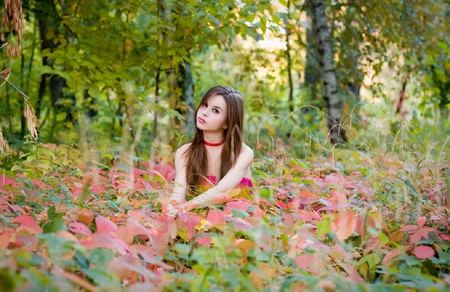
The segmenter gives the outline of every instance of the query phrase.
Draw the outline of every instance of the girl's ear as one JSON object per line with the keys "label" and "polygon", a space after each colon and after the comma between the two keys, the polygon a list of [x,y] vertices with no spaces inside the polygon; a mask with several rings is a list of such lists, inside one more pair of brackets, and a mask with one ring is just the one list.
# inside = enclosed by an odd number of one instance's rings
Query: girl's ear
{"label": "girl's ear", "polygon": [[223,129],[227,129],[228,127],[229,126],[225,125],[224,124]]}

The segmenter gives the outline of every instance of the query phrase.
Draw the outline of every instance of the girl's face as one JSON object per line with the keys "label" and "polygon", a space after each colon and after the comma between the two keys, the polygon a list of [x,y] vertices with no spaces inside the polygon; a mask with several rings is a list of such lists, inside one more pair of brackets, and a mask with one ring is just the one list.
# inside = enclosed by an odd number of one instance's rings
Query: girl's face
{"label": "girl's face", "polygon": [[197,128],[201,130],[209,132],[213,132],[222,131],[227,128],[226,122],[227,116],[227,105],[225,99],[220,95],[214,95],[206,100],[206,102],[201,104],[198,109],[196,119]]}

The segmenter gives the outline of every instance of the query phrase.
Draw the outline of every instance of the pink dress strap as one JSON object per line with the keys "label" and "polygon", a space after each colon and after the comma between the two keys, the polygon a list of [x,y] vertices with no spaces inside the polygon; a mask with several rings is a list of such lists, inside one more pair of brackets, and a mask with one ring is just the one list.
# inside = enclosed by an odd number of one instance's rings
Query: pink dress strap
{"label": "pink dress strap", "polygon": [[[248,178],[244,177],[241,181],[237,187],[240,188],[244,188],[253,187],[253,185],[252,181]],[[215,176],[206,176],[206,177],[203,182],[202,185],[210,186],[215,185],[217,184]]]}

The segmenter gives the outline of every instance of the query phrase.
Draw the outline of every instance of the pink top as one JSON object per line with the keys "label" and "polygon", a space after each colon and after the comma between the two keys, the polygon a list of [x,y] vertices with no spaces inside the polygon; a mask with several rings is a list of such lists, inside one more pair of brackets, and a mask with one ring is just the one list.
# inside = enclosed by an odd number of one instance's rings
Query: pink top
{"label": "pink top", "polygon": [[[252,181],[248,178],[244,177],[241,181],[237,187],[238,188],[254,187],[253,186]],[[216,177],[214,176],[206,176],[206,180],[205,178],[203,182],[206,186],[213,184],[211,185],[216,185]]]}

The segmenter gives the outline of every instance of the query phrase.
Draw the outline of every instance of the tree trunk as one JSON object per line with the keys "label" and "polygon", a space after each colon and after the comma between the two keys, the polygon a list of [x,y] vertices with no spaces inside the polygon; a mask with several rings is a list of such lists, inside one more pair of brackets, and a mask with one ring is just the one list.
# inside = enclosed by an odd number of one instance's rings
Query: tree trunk
{"label": "tree trunk", "polygon": [[179,84],[178,84],[181,89],[181,93],[180,100],[185,103],[184,110],[182,110],[182,114],[187,117],[187,127],[188,133],[192,135],[194,134],[195,127],[194,108],[195,110],[194,99],[194,88],[191,68],[191,64],[185,60],[183,63],[179,64]]}
{"label": "tree trunk", "polygon": [[290,52],[291,52],[290,41],[290,24],[289,26],[290,15],[289,11],[290,7],[290,1],[288,0],[287,3],[287,19],[285,19],[286,42],[286,51],[287,71],[288,75],[289,93],[288,99],[289,103],[289,111],[292,113],[294,110],[294,100],[293,96],[294,94],[294,90],[292,72],[292,60]]}
{"label": "tree trunk", "polygon": [[346,141],[344,130],[341,123],[342,115],[342,103],[339,101],[337,93],[337,84],[334,63],[331,40],[331,36],[325,12],[324,0],[312,0],[317,24],[317,31],[319,38],[318,48],[320,59],[320,64],[322,72],[323,98],[325,102],[327,117],[327,124],[329,131],[330,141],[333,145],[345,143]]}
{"label": "tree trunk", "polygon": [[401,114],[402,112],[403,107],[403,103],[405,99],[405,93],[406,85],[407,83],[405,79],[402,83],[402,87],[400,91],[399,97],[399,101],[398,101],[396,110],[396,114]]}
{"label": "tree trunk", "polygon": [[317,45],[317,24],[314,15],[314,11],[310,1],[308,1],[306,8],[309,26],[306,33],[306,65],[304,75],[304,85],[310,89],[311,93],[311,104],[316,107],[321,108],[318,98],[317,88],[317,84],[320,78],[320,73],[318,69],[319,64],[318,60],[319,60]]}
{"label": "tree trunk", "polygon": [[[41,52],[51,47],[51,41],[46,38],[47,24],[46,25],[47,19],[47,13],[41,13],[35,15],[38,17],[39,33],[41,41]],[[42,109],[44,96],[45,94],[47,82],[47,74],[45,73],[41,75],[41,79],[39,85],[37,101],[36,108],[36,115],[39,119]],[[48,57],[42,57],[42,66],[48,66]]]}

